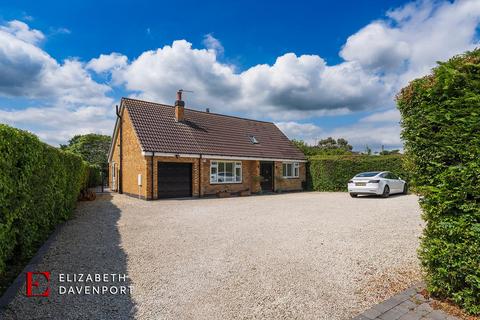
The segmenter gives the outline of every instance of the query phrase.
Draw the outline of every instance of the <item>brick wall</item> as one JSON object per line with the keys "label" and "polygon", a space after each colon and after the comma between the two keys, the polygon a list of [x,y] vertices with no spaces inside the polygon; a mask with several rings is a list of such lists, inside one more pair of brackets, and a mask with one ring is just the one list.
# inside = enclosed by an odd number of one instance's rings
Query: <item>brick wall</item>
{"label": "brick wall", "polygon": [[[147,188],[146,189],[147,177],[146,162],[144,157],[141,153],[142,151],[131,122],[127,109],[125,109],[122,118],[123,141],[122,148],[123,148],[122,169],[123,192],[133,196],[139,196],[145,199]],[[116,163],[116,187],[114,191],[118,191],[120,155],[119,156],[120,134],[118,133],[115,143],[114,151],[111,159]],[[142,174],[142,185],[138,187],[138,174]],[[109,171],[109,185],[112,186],[112,170]],[[110,169],[112,168],[112,163],[110,163]]]}
{"label": "brick wall", "polygon": [[282,162],[275,162],[275,191],[297,191],[302,190],[302,182],[306,181],[306,166],[302,161],[299,165],[299,178],[283,178],[283,173]]}
{"label": "brick wall", "polygon": [[[153,199],[158,199],[158,162],[167,162],[188,163],[192,163],[192,190],[193,196],[199,196],[199,160],[198,158],[170,157],[163,157],[155,156],[153,159]],[[146,167],[147,177],[147,184],[146,189],[147,195],[147,199],[151,199],[151,172],[152,156],[145,156]]]}
{"label": "brick wall", "polygon": [[225,191],[234,193],[243,191],[258,192],[259,190],[259,183],[253,181],[252,177],[258,175],[259,175],[259,161],[246,160],[240,161],[242,164],[242,183],[214,184],[210,184],[210,161],[223,161],[225,160],[206,159],[202,159],[202,178],[201,195],[213,195],[219,192]]}

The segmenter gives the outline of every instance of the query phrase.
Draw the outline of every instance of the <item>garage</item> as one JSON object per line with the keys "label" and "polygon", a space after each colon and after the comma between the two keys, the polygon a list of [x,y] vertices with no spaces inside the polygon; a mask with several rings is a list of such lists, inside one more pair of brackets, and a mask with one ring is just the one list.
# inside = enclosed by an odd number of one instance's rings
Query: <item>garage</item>
{"label": "garage", "polygon": [[190,197],[192,196],[192,163],[158,162],[158,198],[167,198]]}

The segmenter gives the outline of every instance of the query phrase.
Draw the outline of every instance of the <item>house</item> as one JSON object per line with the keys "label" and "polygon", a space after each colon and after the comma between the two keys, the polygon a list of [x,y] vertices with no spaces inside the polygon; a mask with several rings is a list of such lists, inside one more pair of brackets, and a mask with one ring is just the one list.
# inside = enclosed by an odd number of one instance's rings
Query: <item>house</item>
{"label": "house", "polygon": [[112,190],[144,199],[153,199],[177,197],[205,196],[228,192],[247,194],[261,191],[286,191],[303,190],[306,177],[306,158],[273,123],[213,113],[185,108],[181,89],[177,94],[177,100],[173,106],[122,97],[118,112],[108,159],[110,167],[109,182]]}

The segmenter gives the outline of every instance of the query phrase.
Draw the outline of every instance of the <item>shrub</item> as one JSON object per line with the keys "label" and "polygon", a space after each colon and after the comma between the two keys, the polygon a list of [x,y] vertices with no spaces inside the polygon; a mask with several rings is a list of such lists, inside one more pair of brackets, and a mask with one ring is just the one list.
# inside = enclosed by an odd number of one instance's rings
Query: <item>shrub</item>
{"label": "shrub", "polygon": [[402,117],[402,136],[405,142],[406,164],[411,171],[413,180],[424,197],[420,201],[426,225],[419,250],[419,256],[425,271],[428,289],[434,296],[451,299],[471,313],[480,314],[480,51],[476,50],[453,58],[435,68],[432,75],[411,82],[396,98]]}
{"label": "shrub", "polygon": [[6,265],[9,260],[23,261],[31,257],[36,251],[39,246],[50,234],[58,223],[69,218],[75,205],[80,189],[86,187],[88,179],[88,164],[79,157],[73,154],[65,152],[43,143],[33,134],[4,125],[0,125],[0,276],[5,270]]}
{"label": "shrub", "polygon": [[402,166],[402,155],[377,156],[359,155],[344,155],[342,156],[318,156],[310,157],[308,164],[308,173],[309,189],[319,191],[347,191],[347,183],[353,176],[361,172],[370,171],[391,171],[398,175],[404,179],[408,178],[405,171]]}

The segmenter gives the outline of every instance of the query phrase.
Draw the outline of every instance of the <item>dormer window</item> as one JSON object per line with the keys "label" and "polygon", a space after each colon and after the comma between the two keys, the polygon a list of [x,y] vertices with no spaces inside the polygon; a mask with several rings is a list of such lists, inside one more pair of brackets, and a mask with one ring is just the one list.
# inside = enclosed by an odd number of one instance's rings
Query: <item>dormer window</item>
{"label": "dormer window", "polygon": [[256,138],[256,137],[252,135],[250,136],[249,137],[249,138],[252,144],[259,144],[259,142]]}

